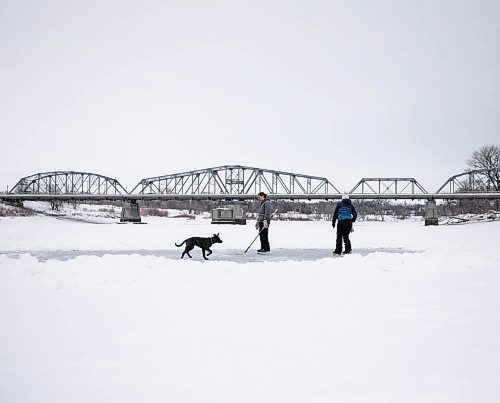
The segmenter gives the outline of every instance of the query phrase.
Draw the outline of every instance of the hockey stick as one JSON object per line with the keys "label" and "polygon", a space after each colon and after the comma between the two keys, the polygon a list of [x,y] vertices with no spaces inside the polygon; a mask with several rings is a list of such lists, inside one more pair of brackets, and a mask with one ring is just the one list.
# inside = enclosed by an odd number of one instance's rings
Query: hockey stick
{"label": "hockey stick", "polygon": [[[262,229],[260,229],[257,235],[253,240],[250,245],[246,248],[244,252],[237,252],[237,254],[242,255],[246,254],[250,248],[254,243],[260,235],[260,233],[264,230],[264,226]],[[270,219],[271,220],[274,215],[278,212],[278,209],[277,209],[271,214]]]}

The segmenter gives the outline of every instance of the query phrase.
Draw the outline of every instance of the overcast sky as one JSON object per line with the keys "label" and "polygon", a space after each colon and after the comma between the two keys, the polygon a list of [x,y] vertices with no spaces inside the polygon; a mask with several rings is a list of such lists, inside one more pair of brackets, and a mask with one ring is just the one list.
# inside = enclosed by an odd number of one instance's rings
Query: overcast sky
{"label": "overcast sky", "polygon": [[429,191],[435,191],[449,176],[462,172],[472,151],[484,145],[500,144],[500,1],[473,0],[283,1],[127,1],[0,1],[0,190],[10,188],[21,178],[38,172],[65,170],[92,172],[116,178],[130,190],[141,178],[229,164],[238,164],[328,177],[340,191],[349,190],[362,177],[414,177]]}

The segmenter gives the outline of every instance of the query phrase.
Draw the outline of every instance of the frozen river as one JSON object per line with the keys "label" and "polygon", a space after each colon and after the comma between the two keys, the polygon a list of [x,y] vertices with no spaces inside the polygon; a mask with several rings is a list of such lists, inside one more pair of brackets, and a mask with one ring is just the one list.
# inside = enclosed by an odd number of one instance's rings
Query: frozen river
{"label": "frozen river", "polygon": [[[40,216],[0,219],[0,401],[11,402],[257,402],[497,402],[500,395],[498,376],[500,369],[500,222],[454,226],[425,227],[419,222],[356,223],[352,237],[354,254],[341,258],[331,257],[335,233],[328,222],[274,222],[270,232],[272,255],[256,255],[257,242],[245,256],[241,254],[257,234],[252,226],[215,226],[202,219],[190,220],[149,218],[146,225],[95,225]],[[205,263],[198,248],[192,251],[193,259],[179,260],[182,249],[173,245],[191,236],[209,236],[217,231],[224,242],[213,247],[213,255]]]}

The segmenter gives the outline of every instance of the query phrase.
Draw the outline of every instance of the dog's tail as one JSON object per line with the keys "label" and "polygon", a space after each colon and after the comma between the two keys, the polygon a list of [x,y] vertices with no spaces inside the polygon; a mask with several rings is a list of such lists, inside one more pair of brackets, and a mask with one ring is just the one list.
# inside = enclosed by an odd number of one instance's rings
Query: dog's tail
{"label": "dog's tail", "polygon": [[177,247],[181,247],[185,242],[186,244],[186,240],[185,240],[180,244],[174,243]]}

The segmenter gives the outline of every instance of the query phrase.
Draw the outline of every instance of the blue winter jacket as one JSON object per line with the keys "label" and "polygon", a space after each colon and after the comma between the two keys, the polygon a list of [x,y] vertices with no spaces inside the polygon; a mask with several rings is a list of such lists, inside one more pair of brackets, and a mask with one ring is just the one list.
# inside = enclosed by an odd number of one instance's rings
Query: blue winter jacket
{"label": "blue winter jacket", "polygon": [[344,199],[336,205],[335,211],[333,217],[332,223],[335,224],[335,222],[338,218],[339,221],[348,219],[355,223],[357,216],[357,212],[352,204],[350,199]]}

